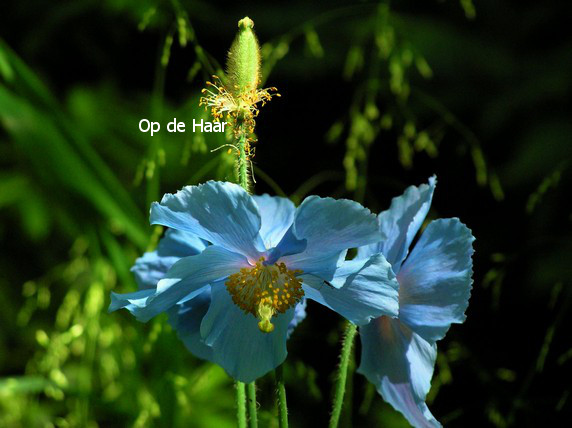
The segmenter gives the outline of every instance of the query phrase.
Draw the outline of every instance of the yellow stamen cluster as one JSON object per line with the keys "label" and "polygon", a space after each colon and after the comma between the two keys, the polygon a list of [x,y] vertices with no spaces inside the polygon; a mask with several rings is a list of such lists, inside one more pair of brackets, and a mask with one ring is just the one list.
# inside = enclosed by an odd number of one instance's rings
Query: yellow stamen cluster
{"label": "yellow stamen cluster", "polygon": [[252,268],[243,268],[238,272],[230,276],[226,284],[227,289],[234,303],[247,313],[250,313],[260,320],[258,324],[259,328],[262,332],[269,333],[275,329],[270,319],[278,313],[283,313],[297,303],[304,295],[301,282],[296,276],[303,272],[299,270],[289,270],[283,262],[270,265],[263,265],[264,258],[261,258]]}
{"label": "yellow stamen cluster", "polygon": [[[207,88],[202,89],[203,97],[200,98],[199,105],[211,110],[211,113],[215,121],[219,121],[223,119],[229,123],[235,134],[235,138],[239,138],[241,133],[245,132],[249,135],[254,134],[255,120],[259,113],[259,107],[263,106],[275,96],[280,97],[275,87],[263,89],[252,89],[240,91],[237,85],[232,90],[228,90],[219,77],[213,75],[213,82],[206,81]],[[239,121],[243,126],[236,126]]]}

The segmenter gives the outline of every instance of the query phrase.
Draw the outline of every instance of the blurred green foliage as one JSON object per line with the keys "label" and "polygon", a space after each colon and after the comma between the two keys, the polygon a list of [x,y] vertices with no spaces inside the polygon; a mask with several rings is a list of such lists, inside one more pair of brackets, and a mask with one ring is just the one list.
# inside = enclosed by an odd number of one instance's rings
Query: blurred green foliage
{"label": "blurred green foliage", "polygon": [[[152,138],[136,130],[141,117],[160,122],[208,118],[198,106],[198,95],[205,79],[220,71],[238,19],[248,14],[255,20],[262,46],[263,76],[284,95],[261,114],[255,172],[258,190],[290,196],[296,203],[312,192],[354,198],[379,212],[408,184],[418,184],[437,171],[440,181],[432,216],[459,216],[476,235],[475,286],[466,325],[456,327],[442,344],[428,404],[441,421],[452,426],[492,425],[499,427],[563,421],[570,412],[570,386],[562,375],[572,363],[572,346],[563,328],[569,322],[571,265],[570,158],[570,78],[562,62],[569,57],[570,41],[553,36],[541,43],[536,35],[565,15],[540,4],[457,1],[310,4],[306,2],[228,5],[195,1],[127,0],[10,3],[0,18],[0,235],[2,242],[0,273],[0,427],[166,426],[234,426],[234,394],[232,382],[221,369],[191,357],[162,316],[144,325],[123,314],[107,315],[109,292],[136,289],[129,269],[137,256],[155,245],[163,230],[147,226],[148,206],[164,192],[209,179],[234,180],[233,156],[218,148],[227,141],[217,134],[158,134]],[[341,329],[338,318],[310,304],[308,317],[290,341],[286,375],[292,426],[323,425],[327,419]],[[360,377],[350,378],[342,422],[347,426],[408,426]],[[260,426],[277,426],[270,375],[259,382]],[[508,28],[519,19],[521,28]]]}

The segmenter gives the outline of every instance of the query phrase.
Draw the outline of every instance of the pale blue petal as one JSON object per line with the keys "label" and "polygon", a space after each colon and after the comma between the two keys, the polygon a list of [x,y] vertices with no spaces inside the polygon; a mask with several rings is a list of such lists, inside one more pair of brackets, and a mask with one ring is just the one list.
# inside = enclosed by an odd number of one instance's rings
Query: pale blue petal
{"label": "pale blue petal", "polygon": [[211,305],[201,324],[201,335],[204,339],[205,344],[213,348],[213,361],[224,368],[227,373],[235,379],[244,382],[251,382],[277,367],[285,360],[287,354],[286,345],[288,327],[294,315],[293,307],[285,313],[277,316],[272,319],[275,329],[270,333],[262,333],[258,327],[258,321],[252,314],[246,313],[237,307],[233,302],[223,283],[212,285]]}
{"label": "pale blue petal", "polygon": [[[339,257],[340,253],[349,249],[377,242],[381,240],[376,218],[370,211],[356,202],[342,199],[323,198],[312,196],[305,199],[296,212],[293,229],[294,236],[301,240],[305,239],[307,243],[306,249],[301,253],[284,257],[280,259],[290,267],[302,270],[306,273],[314,273],[326,262]],[[321,263],[316,263],[315,259],[319,259]],[[331,269],[331,265],[326,268]]]}
{"label": "pale blue petal", "polygon": [[132,296],[136,293],[130,293],[123,295],[112,293],[112,305],[109,310],[125,307],[139,320],[145,322],[162,312],[166,311],[180,301],[188,300],[201,293],[206,286],[212,282],[228,277],[230,274],[238,272],[241,268],[250,266],[244,256],[229,251],[223,248],[215,246],[209,246],[200,254],[183,258],[173,265],[162,279],[158,283],[156,289],[140,290],[153,293],[145,298],[139,298],[134,302]]}
{"label": "pale blue petal", "polygon": [[131,270],[134,274],[137,283],[140,288],[154,288],[159,280],[163,278],[168,269],[180,258],[198,254],[206,248],[207,243],[195,235],[185,232],[172,229],[168,229],[163,237],[160,241],[155,251],[145,253],[142,257],[138,258]]}
{"label": "pale blue petal", "polygon": [[151,252],[147,252],[137,259],[130,271],[134,273],[135,279],[140,289],[146,289],[155,288],[159,280],[163,278],[165,274],[174,263],[180,259],[179,257],[167,256],[160,257],[156,251]]}
{"label": "pale blue petal", "polygon": [[360,246],[377,241],[380,236],[377,230],[376,216],[358,203],[353,201],[343,199],[323,198],[312,196],[305,199],[295,213],[294,232],[297,237],[308,241],[308,250],[316,248],[326,249],[330,251],[339,251]]}
{"label": "pale blue petal", "polygon": [[208,245],[208,243],[194,234],[174,229],[167,229],[163,238],[160,240],[156,250],[160,256],[172,256],[181,258],[198,254],[204,250]]}
{"label": "pale blue petal", "polygon": [[412,426],[425,428],[441,426],[439,422],[435,419],[425,404],[425,398],[430,388],[430,383],[434,368],[437,351],[435,344],[430,344],[396,319],[382,317],[360,328],[360,335],[362,346],[362,353],[360,365],[358,372],[364,375],[376,388],[385,400],[404,415]]}
{"label": "pale blue petal", "polygon": [[427,341],[434,341],[442,339],[452,323],[462,323],[465,319],[465,313],[470,295],[472,282],[472,243],[474,239],[469,229],[457,219],[441,219],[431,222],[425,230],[398,274],[400,303],[399,318]]}
{"label": "pale blue petal", "polygon": [[199,358],[213,361],[212,348],[204,344],[200,334],[200,327],[202,319],[206,314],[210,305],[211,295],[210,289],[208,286],[203,292],[191,299],[181,304],[177,304],[168,311],[170,324],[176,331],[178,336],[183,342],[188,350],[194,355]]}
{"label": "pale blue petal", "polygon": [[160,204],[155,202],[151,207],[150,220],[152,224],[160,224],[176,229],[192,233],[205,240],[217,245],[242,254],[253,260],[258,260],[265,248],[259,233],[261,226],[261,218],[256,204],[250,195],[238,185],[232,183],[210,181],[202,185],[185,187],[175,194],[165,194]]}
{"label": "pale blue petal", "polygon": [[378,254],[366,260],[353,260],[343,262],[336,272],[334,278],[327,283],[324,279],[313,275],[301,275],[299,279],[303,280],[305,296],[322,304],[335,311],[355,324],[360,325],[366,324],[372,319],[384,315],[397,316],[398,310],[398,284],[389,264],[382,255]]}
{"label": "pale blue petal", "polygon": [[380,243],[360,248],[358,254],[358,258],[366,258],[372,254],[381,252],[391,264],[395,273],[398,272],[403,261],[407,256],[409,247],[422,224],[430,208],[432,198],[436,183],[436,179],[434,175],[429,180],[429,184],[423,184],[419,187],[411,186],[400,196],[393,199],[389,210],[380,213],[378,217],[379,229],[383,236]]}
{"label": "pale blue petal", "polygon": [[329,281],[333,279],[336,269],[343,261],[345,259],[346,251],[340,251],[330,252],[323,250],[314,249],[313,251],[307,251],[291,256],[281,257],[278,261],[284,262],[287,267],[292,270],[300,270],[305,273],[314,275]]}
{"label": "pale blue petal", "polygon": [[301,253],[306,249],[307,245],[307,239],[299,239],[295,236],[293,231],[294,227],[292,225],[287,231],[279,242],[276,247],[272,248],[268,253],[267,258],[267,263],[272,264],[281,258],[287,256],[296,254]]}
{"label": "pale blue petal", "polygon": [[305,319],[306,315],[306,310],[307,302],[306,298],[302,298],[300,302],[295,306],[294,311],[294,315],[288,326],[287,337],[289,338],[293,332],[296,327]]}
{"label": "pale blue petal", "polygon": [[111,302],[107,312],[112,312],[120,309],[125,308],[132,312],[138,308],[144,307],[148,299],[155,294],[155,289],[144,289],[133,292],[122,294],[111,292]]}
{"label": "pale blue petal", "polygon": [[261,218],[261,225],[260,234],[267,249],[275,247],[280,241],[293,222],[296,208],[293,202],[286,198],[281,197],[271,196],[266,194],[259,196],[252,196],[257,205]]}
{"label": "pale blue petal", "polygon": [[434,417],[425,402],[416,402],[409,384],[393,384],[388,381],[384,381],[380,393],[388,403],[405,416],[405,417],[412,426],[418,428],[437,428],[442,427],[441,423]]}

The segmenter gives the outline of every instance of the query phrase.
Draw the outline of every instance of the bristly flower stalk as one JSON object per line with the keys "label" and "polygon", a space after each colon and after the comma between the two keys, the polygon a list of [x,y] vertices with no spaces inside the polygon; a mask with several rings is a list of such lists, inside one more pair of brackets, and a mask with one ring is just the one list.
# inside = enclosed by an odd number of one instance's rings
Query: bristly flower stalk
{"label": "bristly flower stalk", "polygon": [[207,88],[202,90],[203,95],[200,99],[200,105],[204,105],[206,109],[210,109],[215,121],[225,120],[232,130],[235,143],[230,145],[236,150],[237,158],[238,183],[246,190],[250,192],[250,182],[252,175],[251,164],[254,153],[253,145],[254,141],[255,120],[259,112],[259,107],[263,106],[274,96],[279,96],[275,87],[260,89],[261,64],[259,43],[253,30],[254,23],[250,18],[246,17],[238,22],[239,29],[228,54],[226,75],[221,78],[215,75],[212,82],[207,82]]}

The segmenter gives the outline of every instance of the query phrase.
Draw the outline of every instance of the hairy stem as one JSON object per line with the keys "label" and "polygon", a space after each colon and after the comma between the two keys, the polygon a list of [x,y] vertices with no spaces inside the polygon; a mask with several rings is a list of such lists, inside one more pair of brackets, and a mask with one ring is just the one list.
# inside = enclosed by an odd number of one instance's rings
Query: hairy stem
{"label": "hairy stem", "polygon": [[354,339],[357,331],[357,326],[354,324],[348,321],[343,341],[337,378],[338,380],[336,387],[333,403],[329,427],[332,428],[337,428],[342,410],[344,401],[348,369]]}
{"label": "hairy stem", "polygon": [[250,193],[250,188],[249,173],[248,164],[249,160],[246,153],[246,149],[247,139],[246,134],[243,130],[240,134],[238,141],[239,154],[237,162],[238,162],[238,175],[239,185],[245,189],[246,191]]}
{"label": "hairy stem", "polygon": [[275,370],[276,388],[277,399],[278,403],[279,421],[279,428],[288,428],[288,415],[285,384],[283,377],[283,370],[282,366],[278,366]]}
{"label": "hairy stem", "polygon": [[246,404],[245,385],[243,382],[237,381],[236,384],[236,393],[237,415],[237,424],[238,428],[246,428]]}
{"label": "hairy stem", "polygon": [[254,381],[247,384],[248,411],[249,413],[249,428],[257,428],[258,426],[257,412],[256,391],[256,386]]}

